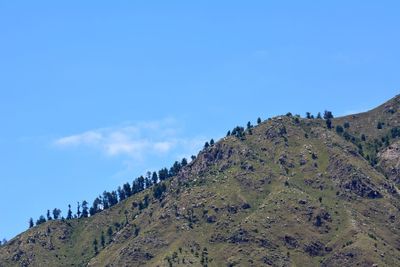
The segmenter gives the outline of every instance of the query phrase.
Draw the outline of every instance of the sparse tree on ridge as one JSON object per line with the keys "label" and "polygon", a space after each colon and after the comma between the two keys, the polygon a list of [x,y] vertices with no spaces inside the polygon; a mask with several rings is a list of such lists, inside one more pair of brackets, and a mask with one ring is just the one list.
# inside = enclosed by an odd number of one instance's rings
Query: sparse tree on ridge
{"label": "sparse tree on ridge", "polygon": [[165,168],[164,168],[160,170],[159,173],[159,177],[160,181],[163,181],[167,179],[168,177],[168,170]]}
{"label": "sparse tree on ridge", "polygon": [[131,187],[129,183],[125,183],[123,186],[123,189],[127,198],[128,198],[132,195],[132,191]]}
{"label": "sparse tree on ridge", "polygon": [[139,176],[137,180],[138,184],[137,184],[139,192],[144,190],[145,182],[145,180],[143,176]]}
{"label": "sparse tree on ridge", "polygon": [[140,188],[138,180],[137,179],[133,181],[132,186],[132,195],[133,195],[141,191]]}
{"label": "sparse tree on ridge", "polygon": [[66,219],[69,220],[73,219],[72,218],[72,214],[71,205],[68,205],[68,211]]}
{"label": "sparse tree on ridge", "polygon": [[147,188],[151,187],[153,183],[152,180],[152,173],[149,171],[147,171],[145,177],[145,188]]}
{"label": "sparse tree on ridge", "polygon": [[250,121],[248,121],[247,126],[247,130],[249,130],[253,127]]}
{"label": "sparse tree on ridge", "polygon": [[61,212],[61,210],[56,208],[55,209],[54,208],[52,212],[54,220],[58,220],[60,216]]}
{"label": "sparse tree on ridge", "polygon": [[184,167],[188,164],[187,159],[185,158],[183,158],[181,162],[181,166]]}
{"label": "sparse tree on ridge", "polygon": [[44,217],[42,214],[36,222],[36,225],[39,225],[45,223],[46,221],[45,217]]}
{"label": "sparse tree on ridge", "polygon": [[169,173],[169,177],[171,177],[177,175],[181,169],[182,166],[180,165],[182,164],[177,161],[175,161],[173,165],[170,169]]}
{"label": "sparse tree on ridge", "polygon": [[326,120],[331,119],[335,118],[334,117],[331,111],[325,110],[324,113],[324,119]]}
{"label": "sparse tree on ridge", "polygon": [[156,172],[153,172],[152,174],[152,178],[153,184],[156,184],[158,181],[158,177]]}
{"label": "sparse tree on ridge", "polygon": [[93,202],[92,206],[89,210],[90,215],[92,216],[97,213],[101,211],[100,206],[102,203],[101,199],[98,197],[97,196]]}
{"label": "sparse tree on ridge", "polygon": [[119,186],[117,190],[119,199],[119,201],[124,201],[122,200],[126,199],[126,195],[124,190]]}
{"label": "sparse tree on ridge", "polygon": [[325,110],[323,118],[326,120],[326,125],[328,129],[331,129],[332,127],[332,123],[331,119],[335,118],[334,117],[331,111]]}
{"label": "sparse tree on ridge", "polygon": [[204,148],[206,149],[210,146],[208,142],[205,142]]}
{"label": "sparse tree on ridge", "polygon": [[52,218],[50,214],[50,210],[47,210],[47,216],[46,216],[48,221],[52,220]]}
{"label": "sparse tree on ridge", "polygon": [[34,223],[32,218],[30,218],[29,223],[29,228],[30,228],[34,227]]}
{"label": "sparse tree on ridge", "polygon": [[257,119],[257,124],[260,124],[262,121],[260,117]]}
{"label": "sparse tree on ridge", "polygon": [[82,215],[81,217],[85,218],[89,216],[88,207],[88,203],[85,199],[82,203]]}

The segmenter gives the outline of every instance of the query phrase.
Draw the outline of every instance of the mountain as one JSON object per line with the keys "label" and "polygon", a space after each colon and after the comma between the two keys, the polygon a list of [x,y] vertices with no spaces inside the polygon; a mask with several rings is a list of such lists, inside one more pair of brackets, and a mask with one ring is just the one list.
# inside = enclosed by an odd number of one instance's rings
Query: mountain
{"label": "mountain", "polygon": [[323,119],[304,119],[290,114],[269,119],[243,131],[239,126],[230,135],[203,149],[194,160],[185,166],[174,176],[162,182],[166,189],[158,192],[159,184],[135,194],[112,207],[87,218],[49,221],[34,227],[19,235],[0,248],[0,266],[239,266],[400,266],[400,191],[400,95],[368,112],[332,119],[328,117],[332,127]]}

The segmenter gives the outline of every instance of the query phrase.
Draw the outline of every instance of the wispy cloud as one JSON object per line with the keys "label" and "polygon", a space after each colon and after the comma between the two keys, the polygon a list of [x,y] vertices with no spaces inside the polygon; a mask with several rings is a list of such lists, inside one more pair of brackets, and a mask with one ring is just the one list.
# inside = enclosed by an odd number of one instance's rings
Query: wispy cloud
{"label": "wispy cloud", "polygon": [[66,136],[68,137],[63,137],[55,141],[56,144],[62,146],[71,146],[85,144],[95,144],[100,142],[103,138],[102,134],[98,132],[89,131],[84,133],[76,135]]}
{"label": "wispy cloud", "polygon": [[149,155],[161,155],[173,152],[180,154],[195,153],[196,149],[200,149],[206,138],[202,137],[184,138],[180,136],[181,128],[178,122],[170,118],[166,120],[126,124],[118,126],[91,130],[76,134],[62,137],[54,140],[54,145],[59,148],[84,148],[97,150],[110,157],[121,156],[126,156],[133,157],[137,159],[143,159]]}

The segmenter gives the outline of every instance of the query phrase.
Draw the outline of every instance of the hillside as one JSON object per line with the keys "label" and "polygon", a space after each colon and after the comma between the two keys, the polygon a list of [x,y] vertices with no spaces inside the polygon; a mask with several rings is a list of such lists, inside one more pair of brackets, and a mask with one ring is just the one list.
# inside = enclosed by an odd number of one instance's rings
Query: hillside
{"label": "hillside", "polygon": [[[51,221],[32,228],[19,235],[0,248],[0,266],[212,266],[400,266],[400,198],[399,194],[400,178],[400,140],[396,130],[400,125],[400,97],[398,96],[379,107],[364,113],[333,119],[333,129],[328,129],[323,119],[305,119],[292,116],[281,116],[264,121],[242,134],[230,135],[201,151],[198,156],[176,175],[165,181],[166,190],[159,199],[155,197],[151,187],[124,200],[112,207],[87,218]],[[336,128],[347,123],[343,132]]]}

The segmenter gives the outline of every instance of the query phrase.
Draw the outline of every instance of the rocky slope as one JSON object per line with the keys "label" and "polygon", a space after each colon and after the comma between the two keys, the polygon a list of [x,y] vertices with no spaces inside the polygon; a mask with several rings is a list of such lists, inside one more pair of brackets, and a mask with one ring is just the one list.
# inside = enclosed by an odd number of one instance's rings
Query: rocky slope
{"label": "rocky slope", "polygon": [[[127,199],[114,206],[91,217],[66,221],[52,221],[30,229],[16,237],[0,248],[0,266],[226,266],[400,266],[400,255],[399,136],[391,133],[400,125],[400,97],[396,97],[373,111],[332,120],[334,129],[327,129],[325,121],[320,119],[302,119],[291,116],[281,116],[263,122],[249,131],[243,136],[229,136],[199,153],[198,157],[167,182],[167,190],[161,199],[155,199],[150,188]],[[346,123],[345,132],[336,132],[335,127]],[[94,239],[99,240],[97,254],[94,248]],[[99,242],[104,235],[104,245]]]}

